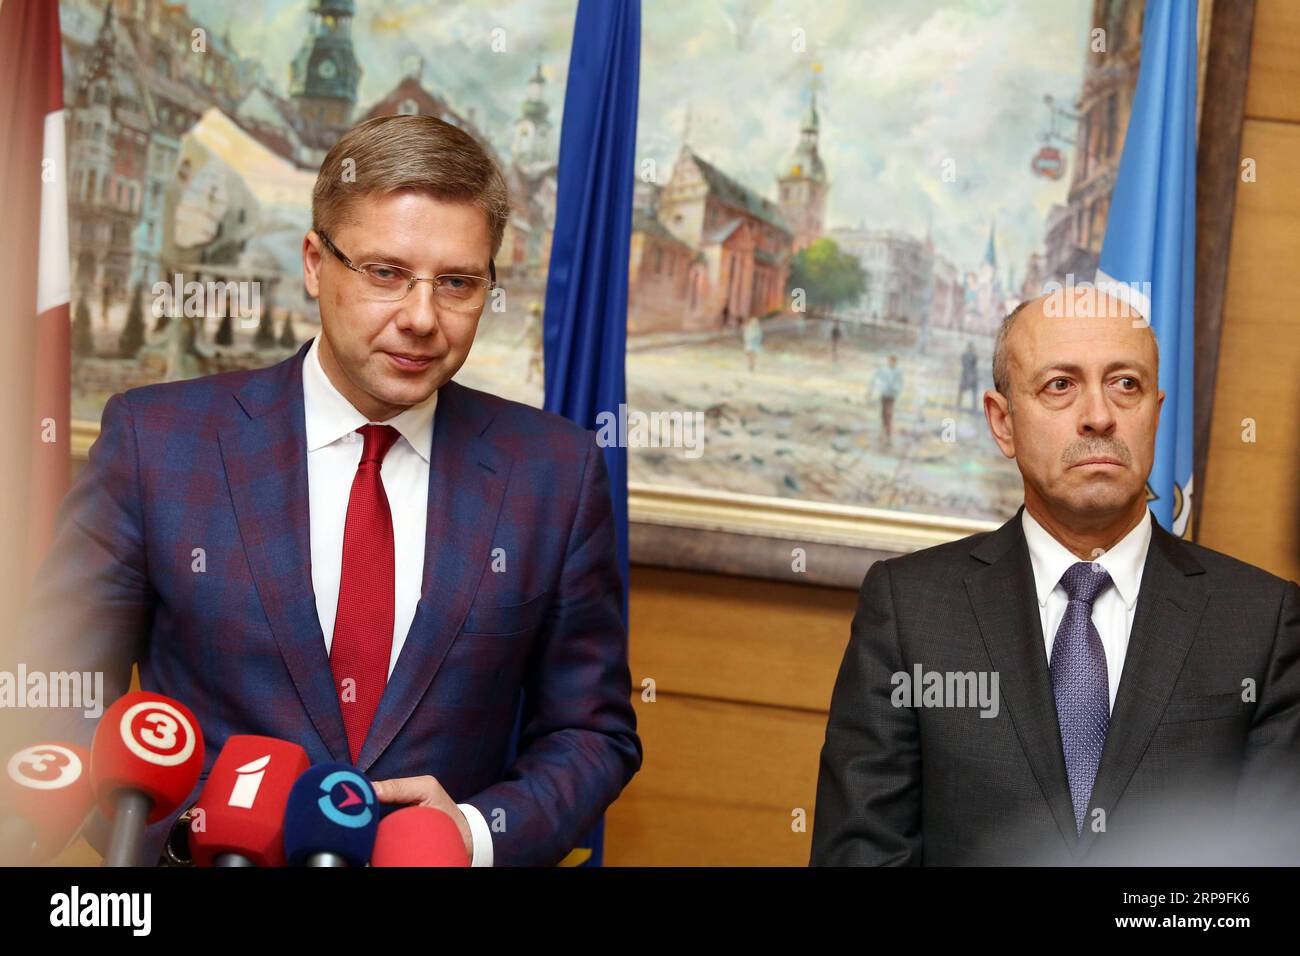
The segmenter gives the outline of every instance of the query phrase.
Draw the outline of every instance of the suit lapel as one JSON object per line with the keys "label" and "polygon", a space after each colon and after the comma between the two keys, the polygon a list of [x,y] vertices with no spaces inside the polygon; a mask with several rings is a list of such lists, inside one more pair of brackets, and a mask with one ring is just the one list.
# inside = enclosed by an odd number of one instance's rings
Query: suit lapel
{"label": "suit lapel", "polygon": [[[1113,813],[1161,718],[1195,636],[1209,594],[1194,579],[1205,571],[1179,539],[1163,529],[1152,517],[1152,536],[1144,568],[1124,665],[1089,808],[1101,807],[1108,813]],[[1097,839],[1090,827],[1088,817],[1078,848],[1081,857]]]}
{"label": "suit lapel", "polygon": [[1000,692],[1034,774],[1066,844],[1071,847],[1076,843],[1075,824],[1041,625],[1033,583],[1033,572],[1018,510],[1017,515],[978,544],[970,553],[984,565],[966,576],[965,581],[971,604],[994,670],[999,674]]}
{"label": "suit lapel", "polygon": [[250,378],[235,397],[249,419],[221,428],[219,436],[221,451],[239,530],[256,588],[281,653],[300,698],[324,745],[336,760],[348,761],[348,744],[316,608],[310,557],[310,526],[302,366],[310,340],[292,358]]}
{"label": "suit lapel", "polygon": [[424,567],[420,601],[400,654],[359,757],[358,766],[363,773],[370,768],[408,720],[439,669],[462,624],[488,566],[492,537],[503,501],[512,458],[483,437],[493,417],[489,408],[463,387],[451,381],[441,389],[435,415],[430,467]]}

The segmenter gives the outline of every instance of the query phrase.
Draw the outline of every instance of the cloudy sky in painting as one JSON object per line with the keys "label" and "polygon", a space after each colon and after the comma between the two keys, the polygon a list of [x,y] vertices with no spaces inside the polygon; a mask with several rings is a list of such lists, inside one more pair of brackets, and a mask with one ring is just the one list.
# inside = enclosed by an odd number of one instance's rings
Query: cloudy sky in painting
{"label": "cloudy sky in painting", "polygon": [[[1031,175],[1029,164],[1049,120],[1044,93],[1068,105],[1078,93],[1087,46],[1092,0],[654,0],[645,3],[639,151],[669,163],[680,146],[689,102],[691,146],[767,198],[775,198],[775,175],[796,140],[814,66],[820,64],[821,151],[832,183],[828,206],[829,226],[866,224],[923,236],[931,216],[937,248],[962,269],[975,266],[983,256],[991,218],[997,217],[1000,271],[1010,264],[1021,281],[1027,255],[1040,244],[1047,210],[1066,199],[1068,176],[1055,183]],[[942,163],[954,159],[957,182],[942,182]],[[806,52],[792,50],[796,30],[803,30]]]}
{"label": "cloudy sky in painting", "polygon": [[[558,144],[560,113],[577,0],[357,0],[353,28],[354,47],[363,71],[358,96],[360,110],[385,96],[405,76],[411,56],[422,58],[424,85],[464,115],[474,109],[477,122],[500,150],[508,152],[513,135],[513,122],[527,93],[528,81],[539,62],[543,68],[555,127],[553,145]],[[221,34],[228,24],[232,44],[242,55],[258,58],[273,86],[282,94],[287,92],[290,63],[308,33],[313,19],[308,12],[309,0],[264,0],[258,3],[233,3],[228,0],[188,0],[188,7],[197,20]],[[493,50],[494,35],[504,40],[504,51]]]}
{"label": "cloudy sky in painting", "polygon": [[[961,269],[972,268],[983,255],[990,221],[997,219],[1000,269],[1022,279],[1026,256],[1040,245],[1047,210],[1066,199],[1068,176],[1056,183],[1033,176],[1028,166],[1048,122],[1044,93],[1068,105],[1079,92],[1092,0],[644,0],[638,158],[654,158],[666,172],[681,143],[689,107],[691,144],[697,151],[758,192],[774,199],[776,172],[792,150],[816,65],[822,126],[821,149],[832,183],[828,209],[830,227],[862,224],[922,235],[931,222],[937,247]],[[542,63],[557,141],[576,0],[357,0],[353,40],[364,69],[359,96],[362,108],[386,94],[401,79],[413,54],[422,57],[425,85],[465,114],[471,110],[499,150],[508,151],[516,118],[535,64]],[[226,0],[188,0],[196,20],[229,36],[241,54],[257,57],[275,88],[287,90],[289,63],[309,30],[308,0],[232,4]],[[940,176],[946,159],[954,160],[958,181],[946,184]],[[495,28],[505,30],[506,53],[491,50]],[[803,31],[804,52],[793,50],[797,29]]]}

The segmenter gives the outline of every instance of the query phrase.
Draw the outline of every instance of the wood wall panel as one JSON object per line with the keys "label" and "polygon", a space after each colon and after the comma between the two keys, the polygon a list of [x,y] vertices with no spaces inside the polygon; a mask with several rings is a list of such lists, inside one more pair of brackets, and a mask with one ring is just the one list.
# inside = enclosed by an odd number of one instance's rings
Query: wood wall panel
{"label": "wood wall panel", "polygon": [[856,592],[684,571],[633,567],[630,606],[630,659],[634,688],[641,688],[643,678],[652,678],[659,692],[825,711],[828,707],[835,676],[846,645],[856,602]]}
{"label": "wood wall panel", "polygon": [[[735,578],[696,572],[633,567],[630,597],[630,658],[638,720],[645,756],[643,768],[606,816],[606,860],[611,865],[806,865],[809,854],[818,762],[833,683],[847,642],[857,596],[853,591]],[[654,678],[655,702],[641,700],[642,679]],[[803,808],[805,829],[800,833],[791,828],[795,808]]]}
{"label": "wood wall panel", "polygon": [[[646,753],[643,767],[606,817],[606,861],[608,865],[806,866],[809,858],[818,762],[825,731],[826,714],[660,694],[654,703],[637,702],[638,727]],[[792,827],[794,809],[804,809],[805,829],[796,833]]]}
{"label": "wood wall panel", "polygon": [[[1250,71],[1247,88],[1246,117],[1300,122],[1300,3],[1295,0],[1257,0],[1252,41]],[[1234,0],[1215,0],[1229,4]]]}
{"label": "wood wall panel", "polygon": [[[1296,279],[1300,269],[1300,124],[1248,118],[1243,129],[1242,155],[1256,160],[1257,181],[1238,183],[1214,411],[1212,418],[1200,541],[1206,545],[1286,577],[1300,580],[1300,416],[1300,311],[1296,307]],[[1256,442],[1242,442],[1243,418],[1256,422]],[[1300,87],[1300,73],[1290,80]]]}

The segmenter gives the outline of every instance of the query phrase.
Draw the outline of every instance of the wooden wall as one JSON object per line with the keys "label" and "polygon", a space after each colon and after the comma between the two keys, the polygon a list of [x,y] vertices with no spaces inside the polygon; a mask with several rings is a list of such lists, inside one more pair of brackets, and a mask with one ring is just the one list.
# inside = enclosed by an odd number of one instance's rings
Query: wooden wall
{"label": "wooden wall", "polygon": [[[1241,155],[1255,161],[1256,182],[1238,182],[1215,400],[1199,542],[1294,580],[1300,580],[1300,379],[1300,310],[1296,306],[1296,284],[1300,277],[1300,4],[1292,0],[1257,0]],[[1255,422],[1255,442],[1243,441],[1244,420]]]}
{"label": "wooden wall", "polygon": [[[658,683],[655,703],[636,701],[646,754],[645,765],[607,816],[606,863],[613,865],[805,865],[808,859],[818,763],[831,689],[849,631],[856,595],[843,591],[636,567],[630,594],[633,685],[649,675]],[[1300,4],[1292,0],[1257,0],[1242,155],[1256,161],[1257,181],[1238,184],[1217,387],[1200,536],[1200,543],[1300,581],[1300,310],[1295,307],[1295,280],[1300,279]],[[807,808],[808,831],[791,832],[793,809]],[[1242,442],[1242,419],[1256,421],[1257,442]]]}
{"label": "wooden wall", "polygon": [[[645,750],[644,766],[607,817],[606,859],[610,864],[803,865],[808,861],[818,759],[830,696],[857,597],[852,591],[635,567],[631,587],[631,667],[634,689],[653,679],[654,701],[637,698],[638,727]],[[795,813],[801,809],[806,826],[796,829]]]}

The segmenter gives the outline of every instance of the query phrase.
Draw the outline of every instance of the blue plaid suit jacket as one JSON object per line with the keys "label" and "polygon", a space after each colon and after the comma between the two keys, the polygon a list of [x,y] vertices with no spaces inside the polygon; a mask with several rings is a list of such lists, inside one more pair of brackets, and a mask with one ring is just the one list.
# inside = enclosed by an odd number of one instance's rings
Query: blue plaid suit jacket
{"label": "blue plaid suit jacket", "polygon": [[[606,469],[592,434],[563,418],[450,382],[441,389],[434,425],[422,591],[413,622],[357,763],[373,779],[431,774],[455,800],[476,806],[492,828],[496,864],[554,865],[583,837],[640,767],[642,751],[630,698],[626,624]],[[106,704],[128,689],[132,662],[139,662],[142,688],[176,698],[194,710],[204,734],[207,768],[231,734],[260,734],[298,742],[313,761],[350,761],[347,740],[315,605],[310,562],[305,422],[301,370],[308,345],[273,367],[131,389],[110,399],[88,461],[62,504],[54,543],[35,580],[19,646],[29,670],[103,670]],[[156,859],[171,824],[170,818],[148,828],[145,860]],[[63,718],[64,736],[88,742],[93,722]],[[517,748],[510,745],[517,714],[521,720]]]}

